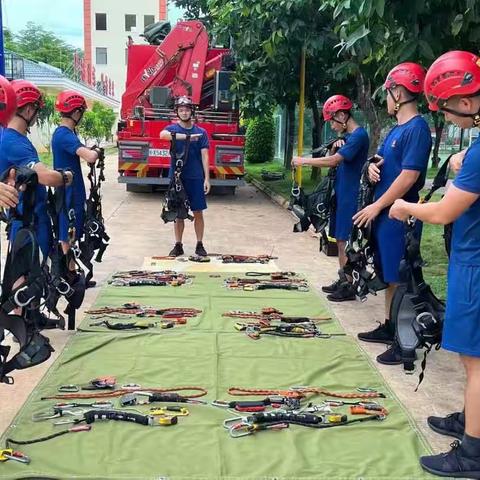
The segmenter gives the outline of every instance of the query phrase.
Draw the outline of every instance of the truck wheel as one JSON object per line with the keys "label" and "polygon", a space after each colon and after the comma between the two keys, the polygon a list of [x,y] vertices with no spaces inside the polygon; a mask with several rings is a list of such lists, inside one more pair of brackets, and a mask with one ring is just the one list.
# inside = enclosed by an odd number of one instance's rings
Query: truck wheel
{"label": "truck wheel", "polygon": [[127,192],[138,193],[151,193],[154,191],[154,187],[151,185],[126,184],[126,190]]}

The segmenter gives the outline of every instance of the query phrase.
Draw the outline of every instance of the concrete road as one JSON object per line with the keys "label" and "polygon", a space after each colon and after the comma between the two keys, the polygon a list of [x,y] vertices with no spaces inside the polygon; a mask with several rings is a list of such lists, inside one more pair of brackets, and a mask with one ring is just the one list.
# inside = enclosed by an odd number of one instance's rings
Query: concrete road
{"label": "concrete road", "polygon": [[[204,243],[208,251],[244,254],[273,254],[279,257],[277,264],[283,270],[293,270],[307,274],[321,294],[320,287],[336,279],[337,260],[318,252],[318,240],[309,234],[292,234],[294,220],[290,213],[277,205],[252,186],[238,188],[236,196],[214,196],[209,198],[209,207],[206,214],[207,232]],[[145,256],[168,254],[173,242],[172,225],[164,225],[160,218],[163,195],[159,193],[149,194],[126,193],[125,186],[117,183],[116,158],[112,156],[107,159],[107,181],[103,187],[104,213],[108,232],[112,240],[101,264],[96,264],[95,278],[102,284],[110,273],[119,269],[131,269],[140,267]],[[425,424],[426,416],[434,414],[442,415],[462,408],[464,373],[457,356],[444,351],[429,354],[426,377],[418,392],[414,392],[418,377],[418,371],[413,375],[405,375],[401,366],[387,367],[375,363],[375,356],[384,351],[384,345],[359,343],[363,347],[401,401],[411,413],[436,452],[447,449],[451,439],[432,433]],[[0,385],[0,431],[4,430],[73,333],[60,331],[48,332],[56,351],[51,360],[40,366],[15,373],[15,386]],[[376,326],[375,322],[384,320],[383,294],[364,303],[352,302],[330,305],[347,332],[353,336]],[[193,253],[195,242],[193,226],[188,224],[184,241],[186,254]],[[87,309],[95,299],[100,288],[88,290],[83,309]]]}

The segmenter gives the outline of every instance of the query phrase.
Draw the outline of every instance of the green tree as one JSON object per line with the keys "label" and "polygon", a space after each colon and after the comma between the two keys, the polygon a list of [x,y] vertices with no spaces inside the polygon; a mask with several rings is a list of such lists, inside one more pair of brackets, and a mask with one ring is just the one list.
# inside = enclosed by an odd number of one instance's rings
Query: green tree
{"label": "green tree", "polygon": [[4,31],[6,49],[10,50],[26,58],[36,61],[40,61],[56,67],[65,70],[71,67],[75,48],[69,45],[63,40],[56,36],[53,32],[45,30],[42,26],[32,22],[28,22],[25,28],[17,34],[12,34],[9,30]]}
{"label": "green tree", "polygon": [[211,18],[209,14],[208,0],[174,0],[175,5],[185,11],[185,18],[190,19],[198,19],[205,23],[207,27],[210,25]]}
{"label": "green tree", "polygon": [[274,143],[275,137],[273,117],[271,113],[264,116],[251,119],[248,123],[245,145],[245,160],[249,163],[265,163],[273,160],[274,152]]}
{"label": "green tree", "polygon": [[60,121],[60,116],[55,109],[55,96],[51,95],[44,95],[44,107],[40,111],[38,117],[38,123],[40,127],[38,131],[43,144],[48,152],[49,154],[51,150],[51,139],[53,132],[59,123]]}
{"label": "green tree", "polygon": [[[271,110],[272,105],[278,104],[287,108],[287,132],[286,167],[289,167],[292,155],[295,126],[295,107],[298,101],[301,51],[305,48],[307,55],[306,97],[310,107],[316,109],[320,99],[324,98],[328,93],[329,80],[325,74],[326,68],[332,57],[335,37],[332,33],[332,22],[329,15],[318,11],[318,2],[313,0],[238,0],[230,2],[219,0],[209,0],[210,14],[214,22],[214,29],[219,38],[232,38],[237,65],[233,87],[240,101],[243,111],[249,116],[261,115]],[[315,144],[318,140],[322,124],[318,111],[314,114],[315,122],[314,127]]]}
{"label": "green tree", "polygon": [[105,106],[98,102],[94,102],[91,110],[86,112],[83,117],[82,121],[79,126],[79,131],[85,142],[94,141],[98,146],[105,140],[109,140],[112,136],[112,129],[116,118],[115,114],[111,108]]}
{"label": "green tree", "polygon": [[[404,61],[416,61],[428,67],[434,59],[446,51],[454,49],[463,49],[476,51],[480,35],[480,4],[474,0],[393,0],[324,0],[321,10],[330,12],[335,23],[334,31],[338,36],[337,53],[343,61],[336,72],[348,76],[355,76],[357,83],[357,100],[365,112],[371,126],[374,143],[378,140],[380,127],[386,121],[380,114],[377,92],[389,70],[395,65]],[[443,126],[439,115],[433,117],[437,135],[437,140],[434,151],[434,159],[438,157],[438,147]]]}

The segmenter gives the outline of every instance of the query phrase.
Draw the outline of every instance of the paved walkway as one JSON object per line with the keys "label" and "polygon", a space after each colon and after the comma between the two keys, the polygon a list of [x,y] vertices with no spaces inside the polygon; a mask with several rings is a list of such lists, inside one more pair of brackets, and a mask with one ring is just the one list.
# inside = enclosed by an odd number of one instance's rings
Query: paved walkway
{"label": "paved walkway", "polygon": [[[292,234],[293,219],[290,213],[275,204],[251,185],[238,189],[236,196],[214,196],[209,199],[209,208],[205,216],[208,228],[204,246],[210,251],[243,254],[253,254],[272,253],[280,258],[276,262],[282,270],[293,270],[307,274],[316,288],[332,281],[336,277],[337,258],[329,258],[318,252],[318,240],[308,233]],[[113,270],[140,268],[145,256],[166,255],[172,246],[172,226],[163,224],[160,218],[163,194],[140,194],[126,193],[124,185],[119,185],[116,180],[116,158],[112,156],[107,159],[107,181],[103,189],[104,209],[108,233],[112,236],[111,244],[104,257],[104,263],[96,265],[96,278],[101,285]],[[462,396],[464,376],[457,356],[444,351],[430,353],[428,360],[426,377],[419,391],[414,393],[419,373],[409,376],[404,374],[401,366],[389,367],[378,365],[380,371],[416,420],[435,450],[446,449],[451,440],[433,433],[426,427],[425,420],[428,415],[448,413],[463,406]],[[50,361],[42,365],[15,374],[15,386],[0,385],[0,431],[4,430],[12,420],[15,414],[50,365]],[[332,309],[348,333],[354,336],[361,331],[368,330],[375,326],[375,322],[384,320],[383,293],[365,303],[352,302],[332,305]],[[56,350],[54,358],[61,351],[72,332],[53,331],[48,333]],[[193,225],[187,225],[184,244],[187,254],[193,253],[194,241]],[[384,350],[383,345],[361,344],[372,359]],[[96,298],[99,288],[87,291],[84,308],[88,308]]]}

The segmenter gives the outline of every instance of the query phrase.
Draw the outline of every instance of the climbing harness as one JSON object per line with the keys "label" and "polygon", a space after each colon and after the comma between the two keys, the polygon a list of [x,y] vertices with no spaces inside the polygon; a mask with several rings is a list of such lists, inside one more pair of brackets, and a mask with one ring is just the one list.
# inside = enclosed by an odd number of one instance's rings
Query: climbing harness
{"label": "climbing harness", "polygon": [[[86,287],[84,271],[80,268],[70,269],[72,261],[77,266],[76,258],[74,252],[76,248],[75,235],[76,216],[73,206],[73,193],[67,185],[66,170],[57,170],[62,174],[64,181],[63,185],[56,188],[54,193],[51,188],[48,189],[47,210],[50,220],[53,234],[52,247],[49,255],[51,263],[48,285],[48,295],[45,302],[46,308],[64,322],[64,317],[58,310],[57,305],[61,295],[66,298],[68,305],[64,313],[68,314],[68,329],[75,329],[75,312],[83,302]],[[64,213],[68,221],[68,242],[70,246],[69,251],[65,254],[60,243],[60,217]]]}
{"label": "climbing harness", "polygon": [[[296,183],[294,169],[292,169],[293,181],[289,208],[297,217],[299,221],[293,227],[293,232],[303,232],[308,230],[312,225],[316,233],[320,233],[326,240],[326,230],[331,216],[335,210],[335,189],[336,167],[331,167],[328,171],[327,175],[322,179],[316,189],[311,194],[306,194],[303,188]],[[334,143],[343,138],[335,138],[315,149],[312,153],[316,157],[322,157],[327,155],[329,150],[333,147]]]}
{"label": "climbing harness", "polygon": [[169,186],[167,190],[161,215],[161,217],[165,223],[171,222],[179,219],[184,220],[186,219],[193,220],[193,217],[190,213],[190,204],[181,177],[182,171],[188,161],[188,157],[191,137],[188,133],[186,136],[184,149],[182,153],[177,152],[177,140],[175,132],[171,132],[171,144],[170,153],[174,170]]}
{"label": "climbing harness", "polygon": [[[434,295],[430,287],[424,280],[422,268],[424,264],[420,251],[420,242],[416,233],[416,219],[412,217],[406,223],[405,253],[400,265],[400,277],[402,282],[396,289],[391,306],[390,317],[395,329],[395,335],[400,347],[405,373],[413,373],[416,356],[415,352],[416,348],[425,348],[417,389],[423,381],[427,355],[433,348],[440,349],[445,311],[445,304]],[[450,155],[443,164],[437,174],[428,193],[420,199],[420,203],[427,203],[436,191],[445,186],[448,180]]]}
{"label": "climbing harness", "polygon": [[[371,225],[359,227],[354,224],[345,248],[345,253],[347,261],[340,274],[344,277],[347,275],[352,279],[352,286],[358,299],[365,302],[369,293],[376,295],[377,291],[385,289],[387,286],[383,281],[378,267],[375,261],[372,243],[372,238]],[[358,202],[358,212],[373,202],[375,185],[370,182],[368,175],[368,169],[371,163],[378,161],[376,157],[371,157],[365,164],[362,170]]]}
{"label": "climbing harness", "polygon": [[90,170],[87,177],[90,182],[90,191],[86,203],[86,212],[83,236],[79,243],[79,249],[76,251],[77,259],[85,268],[87,272],[85,279],[86,286],[88,285],[93,276],[93,261],[100,263],[109,244],[110,238],[106,232],[102,209],[102,201],[101,188],[102,182],[106,180],[104,175],[105,165],[105,156],[104,149],[95,146],[91,148],[98,153],[98,159],[96,164],[90,164]]}
{"label": "climbing harness", "polygon": [[[37,174],[30,168],[16,168],[16,189],[23,188],[22,197],[23,210],[21,214],[16,208],[9,211],[7,230],[11,229],[13,221],[20,221],[22,225],[18,231],[14,240],[9,246],[4,271],[2,286],[0,313],[0,328],[11,332],[19,344],[19,350],[13,357],[9,358],[10,346],[0,344],[0,383],[13,384],[14,380],[10,373],[15,370],[28,368],[42,363],[48,359],[53,351],[48,338],[41,334],[39,330],[47,326],[40,312],[41,300],[46,297],[47,287],[45,272],[45,259],[41,262],[40,255],[40,248],[37,241],[34,222],[35,192],[38,182]],[[25,280],[22,284],[14,288],[15,283],[22,275]],[[22,308],[22,315],[9,314],[17,308]],[[63,327],[59,322],[54,325]]]}

